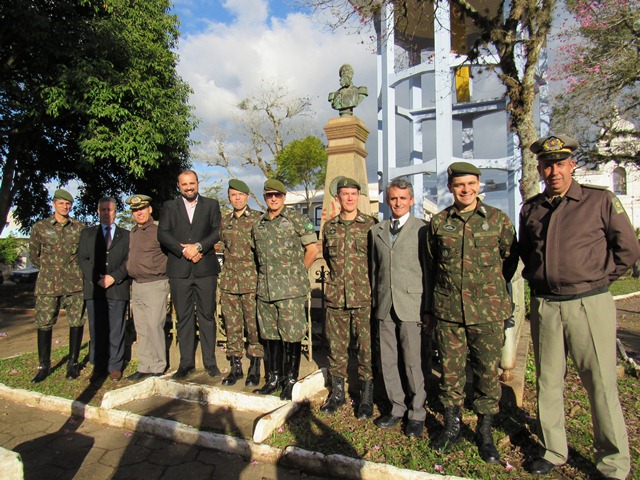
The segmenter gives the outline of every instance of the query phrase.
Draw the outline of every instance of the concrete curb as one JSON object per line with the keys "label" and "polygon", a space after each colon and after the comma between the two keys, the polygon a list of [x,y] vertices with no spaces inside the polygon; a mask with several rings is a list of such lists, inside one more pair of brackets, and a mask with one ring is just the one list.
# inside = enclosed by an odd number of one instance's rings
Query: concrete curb
{"label": "concrete curb", "polygon": [[23,465],[20,454],[0,447],[0,472],[2,472],[2,478],[6,480],[23,480],[24,476],[24,472]]}
{"label": "concrete curb", "polygon": [[147,417],[132,413],[109,408],[89,406],[77,401],[69,400],[21,389],[15,389],[0,383],[0,398],[25,405],[67,415],[79,416],[85,419],[115,427],[147,434],[175,441],[213,449],[226,453],[239,455],[245,459],[267,463],[292,466],[315,475],[356,480],[471,480],[461,477],[447,476],[398,468],[389,465],[370,462],[339,455],[326,455],[316,452],[311,452],[295,447],[288,447],[284,450],[225,435],[201,431],[193,427],[176,422],[159,418]]}
{"label": "concrete curb", "polygon": [[640,291],[636,292],[633,292],[628,294],[624,294],[615,296],[613,296],[614,301],[628,299],[628,298],[632,298],[638,296],[640,296]]}

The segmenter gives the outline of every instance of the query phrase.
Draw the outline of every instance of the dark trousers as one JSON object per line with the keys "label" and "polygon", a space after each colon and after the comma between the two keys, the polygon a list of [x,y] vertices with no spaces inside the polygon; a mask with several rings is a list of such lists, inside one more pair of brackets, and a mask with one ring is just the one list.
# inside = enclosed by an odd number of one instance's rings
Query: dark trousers
{"label": "dark trousers", "polygon": [[203,363],[205,368],[216,366],[215,352],[216,338],[216,327],[214,319],[214,314],[217,280],[217,275],[202,277],[170,278],[170,284],[171,298],[178,316],[177,329],[177,334],[180,353],[180,359],[179,368],[195,368],[196,332],[196,320],[199,330],[199,339],[201,344]]}
{"label": "dark trousers", "polygon": [[90,360],[97,371],[113,371],[122,370],[124,362],[125,342],[125,314],[128,301],[124,300],[102,299],[86,300],[86,304],[89,322],[90,336]]}

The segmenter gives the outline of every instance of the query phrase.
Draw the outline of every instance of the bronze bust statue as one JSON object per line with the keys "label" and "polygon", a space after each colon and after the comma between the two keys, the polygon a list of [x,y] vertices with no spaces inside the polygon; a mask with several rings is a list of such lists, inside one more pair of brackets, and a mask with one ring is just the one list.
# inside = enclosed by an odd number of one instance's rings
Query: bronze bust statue
{"label": "bronze bust statue", "polygon": [[367,87],[362,86],[358,87],[353,85],[354,68],[349,64],[345,64],[340,67],[339,71],[341,88],[335,92],[331,92],[328,97],[328,100],[331,104],[332,108],[338,111],[340,116],[352,116],[354,108],[368,95]]}

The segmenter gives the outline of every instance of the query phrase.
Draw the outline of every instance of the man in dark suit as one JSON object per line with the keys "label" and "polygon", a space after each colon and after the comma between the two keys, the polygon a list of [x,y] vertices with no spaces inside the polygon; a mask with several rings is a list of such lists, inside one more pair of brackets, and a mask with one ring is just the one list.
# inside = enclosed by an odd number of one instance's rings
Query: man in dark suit
{"label": "man in dark suit", "polygon": [[129,231],[115,225],[116,211],[116,200],[109,197],[104,197],[99,200],[98,209],[100,224],[82,231],[79,242],[78,253],[78,261],[84,277],[84,298],[88,313],[90,332],[90,361],[95,365],[91,381],[96,381],[109,374],[111,381],[117,382],[121,379],[124,359],[125,318],[130,292],[130,283],[126,269],[129,247]]}
{"label": "man in dark suit", "polygon": [[185,170],[178,177],[178,187],[182,196],[164,203],[159,220],[158,239],[168,252],[167,273],[169,277],[171,296],[178,318],[178,340],[180,352],[180,361],[178,369],[172,378],[178,380],[186,379],[195,369],[195,359],[196,337],[195,330],[197,318],[204,368],[211,377],[220,377],[220,371],[217,366],[215,355],[216,334],[214,316],[217,279],[220,267],[215,254],[214,246],[219,240],[221,217],[218,201],[198,195],[198,176],[193,170]]}
{"label": "man in dark suit", "polygon": [[[371,245],[370,254],[372,269],[371,273],[373,304],[376,319],[379,323],[379,333],[382,371],[387,394],[392,406],[391,412],[373,421],[380,428],[392,428],[401,422],[404,415],[408,410],[405,434],[409,437],[420,437],[424,429],[426,392],[421,362],[421,320],[424,315],[424,276],[423,271],[425,255],[427,225],[424,221],[411,215],[410,210],[414,203],[413,187],[406,179],[394,179],[388,185],[386,191],[386,202],[391,207],[392,218],[372,227],[370,231]],[[406,376],[408,392],[404,390],[401,378],[402,373]],[[398,368],[404,363],[404,373]],[[405,397],[409,397],[409,406],[405,402]]]}

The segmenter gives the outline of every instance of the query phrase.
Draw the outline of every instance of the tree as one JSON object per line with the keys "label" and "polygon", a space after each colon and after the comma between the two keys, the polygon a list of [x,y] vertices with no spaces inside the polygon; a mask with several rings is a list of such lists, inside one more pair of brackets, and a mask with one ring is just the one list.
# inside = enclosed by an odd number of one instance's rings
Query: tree
{"label": "tree", "polygon": [[3,46],[0,56],[0,163],[2,167],[2,181],[0,185],[0,218],[5,218],[11,206],[15,204],[15,215],[26,231],[37,218],[49,213],[48,184],[64,185],[76,180],[80,185],[75,210],[81,216],[95,216],[97,201],[103,195],[119,196],[136,191],[148,193],[158,204],[173,194],[178,171],[188,166],[189,136],[195,125],[188,103],[189,87],[177,75],[174,48],[178,39],[177,18],[167,13],[170,5],[168,0],[115,0],[108,2],[93,0],[6,0],[0,4],[0,41]]}
{"label": "tree", "polygon": [[[539,137],[535,126],[533,108],[537,91],[537,69],[541,52],[545,46],[557,0],[504,0],[497,2],[494,9],[483,6],[484,2],[473,2],[469,0],[449,0],[453,17],[457,16],[461,22],[470,21],[478,32],[473,43],[460,53],[465,54],[472,65],[485,54],[494,54],[498,60],[494,70],[505,88],[508,100],[507,109],[510,114],[510,128],[517,134],[522,161],[522,175],[519,191],[525,199],[539,192],[539,181],[535,158],[527,147]],[[314,10],[327,12],[334,29],[349,23],[350,18],[357,17],[362,25],[374,23],[383,15],[387,5],[394,5],[394,28],[411,42],[412,29],[428,22],[432,25],[434,12],[442,0],[297,0],[301,4]]]}
{"label": "tree", "polygon": [[[224,168],[232,178],[237,178],[237,172],[248,167],[258,169],[267,179],[275,175],[274,159],[282,150],[286,142],[302,136],[303,132],[308,132],[310,128],[301,120],[312,115],[310,108],[311,100],[307,97],[298,97],[291,93],[287,87],[278,80],[268,82],[263,82],[256,92],[239,102],[234,118],[235,128],[227,130],[220,129],[213,132],[213,155],[206,151],[198,153],[197,157],[211,165]],[[252,193],[252,197],[263,207],[262,200]]]}
{"label": "tree", "polygon": [[[640,115],[640,3],[629,0],[567,0],[567,7],[574,17],[571,22],[567,22],[559,37],[560,44],[558,65],[551,70],[555,77],[567,86],[557,98],[554,113],[554,127],[558,130],[573,132],[582,144],[583,160],[598,160],[594,144],[604,136],[615,134],[610,127],[618,112],[622,118],[637,119]],[[636,156],[624,159],[640,161]]]}
{"label": "tree", "polygon": [[307,204],[307,211],[311,212],[312,200],[319,190],[323,189],[326,175],[327,159],[326,147],[318,137],[308,136],[300,140],[294,140],[284,147],[274,159],[277,166],[276,177],[282,180],[285,185],[291,190],[301,185],[304,192],[304,198]]}
{"label": "tree", "polygon": [[17,239],[11,235],[6,238],[0,239],[0,265],[14,265],[18,261],[20,254],[20,245]]}

